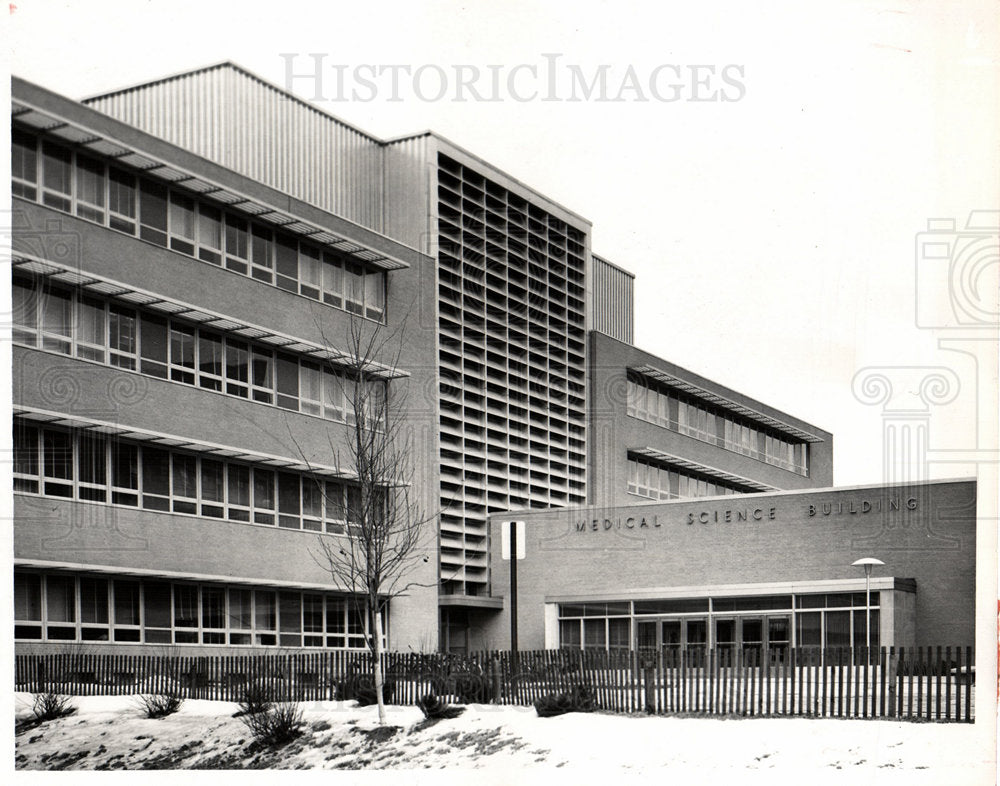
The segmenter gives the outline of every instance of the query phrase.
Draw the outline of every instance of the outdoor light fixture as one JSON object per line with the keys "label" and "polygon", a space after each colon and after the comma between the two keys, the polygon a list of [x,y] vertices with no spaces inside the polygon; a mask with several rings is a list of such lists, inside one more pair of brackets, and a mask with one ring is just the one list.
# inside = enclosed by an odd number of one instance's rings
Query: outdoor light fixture
{"label": "outdoor light fixture", "polygon": [[868,649],[870,645],[870,578],[873,566],[878,565],[884,565],[884,562],[874,557],[864,557],[853,562],[851,566],[862,566],[865,571],[866,585],[865,634],[866,660],[868,657]]}

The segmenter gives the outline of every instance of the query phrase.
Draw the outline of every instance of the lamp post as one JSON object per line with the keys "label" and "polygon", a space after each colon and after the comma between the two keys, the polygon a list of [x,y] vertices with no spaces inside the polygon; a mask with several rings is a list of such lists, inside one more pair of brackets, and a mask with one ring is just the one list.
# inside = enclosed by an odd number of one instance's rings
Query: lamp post
{"label": "lamp post", "polygon": [[866,589],[865,644],[866,660],[870,659],[869,653],[870,641],[870,578],[873,566],[878,565],[884,565],[884,562],[874,557],[865,557],[852,562],[852,566],[860,566],[864,568],[866,581]]}

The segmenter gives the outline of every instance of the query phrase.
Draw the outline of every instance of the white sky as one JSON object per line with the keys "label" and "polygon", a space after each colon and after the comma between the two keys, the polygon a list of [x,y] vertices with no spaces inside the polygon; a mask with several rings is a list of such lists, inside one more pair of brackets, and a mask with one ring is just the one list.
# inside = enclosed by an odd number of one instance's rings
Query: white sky
{"label": "white sky", "polygon": [[[998,50],[1000,17],[991,3],[862,2],[788,3],[497,2],[484,6],[449,2],[223,4],[182,0],[67,2],[17,0],[7,24],[13,73],[76,99],[229,58],[279,86],[285,83],[284,53],[300,53],[295,70],[309,69],[308,53],[327,53],[326,63],[347,65],[488,66],[545,65],[544,53],[560,53],[559,66],[577,65],[588,75],[607,63],[613,95],[631,64],[642,81],[660,64],[741,65],[746,96],[734,102],[653,101],[540,101],[459,102],[418,100],[404,77],[401,101],[392,102],[384,80],[373,102],[322,102],[321,107],[380,137],[433,129],[594,222],[592,249],[637,274],[636,343],[649,351],[834,432],[836,485],[881,482],[883,408],[860,403],[851,391],[854,374],[865,367],[947,367],[962,383],[953,402],[931,408],[930,449],[996,448],[995,343],[978,341],[979,373],[972,355],[939,349],[938,340],[951,332],[916,328],[914,239],[930,218],[955,218],[962,227],[970,210],[998,209]],[[912,404],[923,372],[891,372],[900,406]],[[926,472],[933,478],[976,474],[971,463],[933,463]]]}

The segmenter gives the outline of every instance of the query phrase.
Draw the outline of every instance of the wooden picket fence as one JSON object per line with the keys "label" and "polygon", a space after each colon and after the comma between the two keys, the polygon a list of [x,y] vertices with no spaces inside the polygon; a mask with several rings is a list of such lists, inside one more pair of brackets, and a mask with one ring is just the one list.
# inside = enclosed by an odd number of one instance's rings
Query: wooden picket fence
{"label": "wooden picket fence", "polygon": [[[877,650],[801,648],[764,651],[702,648],[655,651],[552,650],[520,652],[514,660],[509,651],[452,654],[385,653],[383,663],[390,684],[387,703],[410,704],[429,692],[455,702],[489,702],[526,706],[545,695],[587,688],[597,709],[621,713],[638,712],[727,716],[792,716],[896,719],[965,722],[974,721],[975,678],[973,648],[948,647],[882,648]],[[262,684],[277,701],[339,700],[361,685],[371,686],[371,657],[364,652],[326,651],[310,653],[215,656],[71,654],[19,655],[15,658],[15,690],[85,695],[175,693],[185,698],[239,701],[247,684]]]}

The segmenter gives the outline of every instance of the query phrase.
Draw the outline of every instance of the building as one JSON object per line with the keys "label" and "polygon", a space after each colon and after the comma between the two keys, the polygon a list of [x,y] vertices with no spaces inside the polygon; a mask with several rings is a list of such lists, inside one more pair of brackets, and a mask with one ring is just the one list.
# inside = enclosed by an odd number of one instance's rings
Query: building
{"label": "building", "polygon": [[[518,562],[518,642],[524,648],[561,647],[610,648],[653,647],[677,650],[693,646],[781,649],[805,646],[841,647],[864,645],[866,609],[870,609],[871,646],[973,646],[975,637],[976,485],[974,479],[800,491],[769,492],[698,499],[516,512],[494,520],[494,592],[508,595],[509,563],[498,553],[508,519],[525,521],[525,557]],[[869,606],[864,571],[851,563],[872,554],[886,562],[871,575]],[[506,609],[499,625],[510,625]]]}
{"label": "building", "polygon": [[419,458],[413,491],[438,520],[418,587],[392,602],[387,623],[389,648],[467,650],[499,643],[506,608],[489,518],[510,510],[610,507],[660,500],[813,490],[833,485],[831,434],[632,346],[632,274],[590,251],[590,222],[433,132],[379,141],[228,62],[78,102],[16,78],[12,82],[15,315],[15,637],[20,650],[79,642],[200,647],[359,647],[366,623],[315,557],[317,538],[347,538],[345,510],[351,506],[351,473],[336,460],[351,432],[345,397],[354,381],[344,336],[359,322],[402,337],[398,362],[383,368],[384,395],[407,392],[401,408]]}

